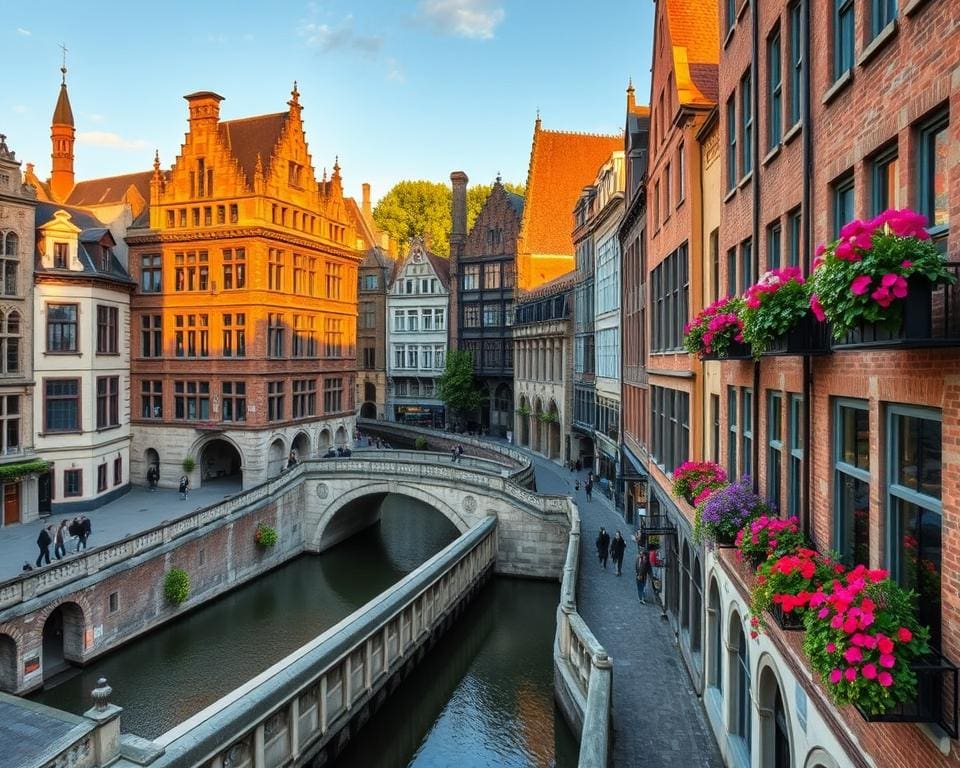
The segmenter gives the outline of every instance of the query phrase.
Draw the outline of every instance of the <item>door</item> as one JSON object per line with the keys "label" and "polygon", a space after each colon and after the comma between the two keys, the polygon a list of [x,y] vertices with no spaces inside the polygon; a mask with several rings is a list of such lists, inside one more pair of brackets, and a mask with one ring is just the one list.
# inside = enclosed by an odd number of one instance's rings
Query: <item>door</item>
{"label": "door", "polygon": [[48,472],[38,476],[38,512],[42,515],[50,514],[51,510],[53,472]]}
{"label": "door", "polygon": [[4,525],[16,524],[20,522],[20,482],[4,484],[4,491],[3,495],[4,507],[3,513]]}

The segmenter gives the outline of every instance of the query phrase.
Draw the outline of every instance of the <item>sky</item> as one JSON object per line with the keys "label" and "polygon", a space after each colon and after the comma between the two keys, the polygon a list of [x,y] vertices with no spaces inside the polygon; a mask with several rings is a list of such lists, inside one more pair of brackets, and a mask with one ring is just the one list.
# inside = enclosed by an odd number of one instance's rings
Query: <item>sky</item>
{"label": "sky", "polygon": [[60,85],[61,45],[66,45],[67,82],[77,131],[75,168],[78,180],[151,169],[155,148],[165,169],[173,163],[187,128],[186,93],[211,89],[223,96],[221,120],[286,110],[293,81],[298,82],[307,138],[318,178],[338,155],[346,192],[359,198],[362,181],[371,182],[374,203],[398,180],[422,178],[448,183],[451,170],[465,170],[473,183],[489,183],[501,172],[505,181],[525,183],[534,121],[539,108],[544,129],[616,134],[625,121],[625,87],[632,76],[639,102],[648,102],[654,2],[646,0],[272,0],[130,2],[49,0],[6,8],[0,38],[7,60],[21,65],[7,70],[0,98],[0,131],[21,162],[33,162],[41,178],[48,177],[50,164],[49,125]]}

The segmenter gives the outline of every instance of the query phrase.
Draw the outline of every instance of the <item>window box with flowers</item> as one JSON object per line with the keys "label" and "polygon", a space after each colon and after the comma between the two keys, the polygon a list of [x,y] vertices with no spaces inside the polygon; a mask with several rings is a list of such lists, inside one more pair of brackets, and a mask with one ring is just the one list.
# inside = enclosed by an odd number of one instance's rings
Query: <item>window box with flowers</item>
{"label": "window box with flowers", "polygon": [[706,500],[713,491],[726,485],[727,478],[725,470],[719,464],[709,461],[698,462],[690,461],[685,461],[674,470],[672,492],[675,497],[684,499],[690,504],[695,506]]}
{"label": "window box with flowers", "polygon": [[960,297],[956,291],[958,265],[947,264],[927,233],[925,216],[906,209],[886,211],[873,219],[851,221],[843,227],[837,241],[818,248],[811,282],[811,308],[818,317],[831,323],[836,349],[876,347],[933,345],[960,342]]}
{"label": "window box with flowers", "polygon": [[814,594],[826,584],[837,578],[844,571],[843,566],[807,547],[800,546],[791,551],[777,555],[772,555],[757,569],[755,582],[751,592],[751,624],[753,637],[765,624],[765,615],[770,614],[782,630],[800,630],[804,628],[804,615]]}
{"label": "window box with flowers", "polygon": [[792,517],[785,519],[768,515],[761,515],[752,520],[739,531],[735,540],[738,561],[747,563],[755,570],[770,558],[792,553],[804,546],[805,538],[800,530],[798,517]]}
{"label": "window box with flowers", "polygon": [[684,326],[684,347],[686,351],[697,356],[702,360],[747,359],[752,357],[749,345],[744,342],[742,321],[740,315],[743,309],[743,300],[738,297],[727,297],[716,302],[703,309],[696,317]]}
{"label": "window box with flowers", "polygon": [[809,286],[796,266],[767,271],[756,284],[747,289],[744,298],[744,309],[742,314],[744,339],[750,344],[755,356],[763,354],[772,355],[821,354],[829,351],[829,333],[827,328],[817,321],[810,308]]}
{"label": "window box with flowers", "polygon": [[734,547],[737,533],[748,523],[755,518],[771,512],[767,503],[751,490],[751,479],[745,476],[740,481],[715,490],[696,507],[694,526],[694,540],[698,543],[705,540],[710,541],[721,547]]}

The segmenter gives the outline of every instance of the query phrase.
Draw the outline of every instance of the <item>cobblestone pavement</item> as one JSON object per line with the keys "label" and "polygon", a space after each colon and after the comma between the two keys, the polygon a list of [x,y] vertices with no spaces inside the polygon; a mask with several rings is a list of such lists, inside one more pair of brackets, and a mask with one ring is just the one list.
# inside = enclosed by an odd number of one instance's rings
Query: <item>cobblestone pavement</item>
{"label": "cobblestone pavement", "polygon": [[[580,509],[582,531],[577,601],[578,610],[613,660],[614,768],[637,766],[644,768],[720,768],[723,763],[701,701],[696,695],[678,650],[676,637],[668,622],[661,619],[661,606],[652,599],[648,583],[646,606],[639,603],[633,571],[636,547],[632,541],[633,530],[606,497],[596,491],[588,502],[582,486],[587,472],[580,472],[581,491],[574,492],[576,474],[532,453],[539,492],[573,495]],[[622,576],[618,578],[612,560],[604,571],[596,557],[595,539],[601,525],[613,536],[618,529],[628,541]]]}

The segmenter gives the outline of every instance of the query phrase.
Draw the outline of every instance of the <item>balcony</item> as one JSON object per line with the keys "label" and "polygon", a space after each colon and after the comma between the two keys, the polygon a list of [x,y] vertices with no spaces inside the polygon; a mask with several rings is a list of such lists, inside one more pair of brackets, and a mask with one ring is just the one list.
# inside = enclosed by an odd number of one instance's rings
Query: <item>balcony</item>
{"label": "balcony", "polygon": [[825,354],[831,352],[830,335],[830,326],[826,323],[820,322],[809,311],[797,324],[786,333],[775,340],[763,354],[767,356],[785,356],[815,354]]}
{"label": "balcony", "polygon": [[716,353],[703,353],[700,358],[703,361],[749,360],[753,358],[752,349],[748,343],[732,341],[725,353],[721,355]]}
{"label": "balcony", "polygon": [[[834,350],[914,348],[960,345],[960,280],[953,285],[942,285],[932,289],[928,282],[922,277],[908,280],[908,293],[903,302],[903,321],[898,329],[893,330],[877,324],[863,323],[840,340],[833,343]],[[946,265],[955,278],[960,278],[960,262],[952,262]]]}

